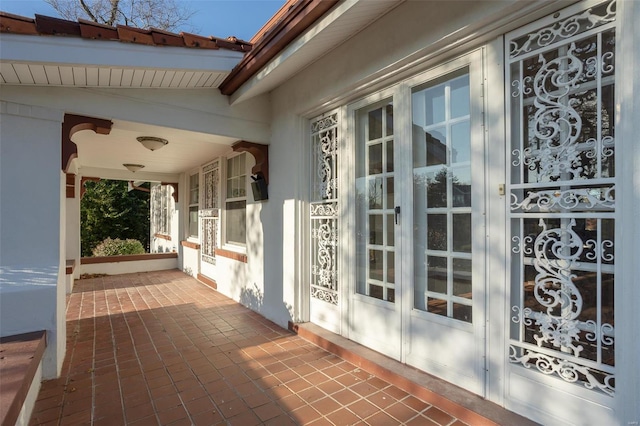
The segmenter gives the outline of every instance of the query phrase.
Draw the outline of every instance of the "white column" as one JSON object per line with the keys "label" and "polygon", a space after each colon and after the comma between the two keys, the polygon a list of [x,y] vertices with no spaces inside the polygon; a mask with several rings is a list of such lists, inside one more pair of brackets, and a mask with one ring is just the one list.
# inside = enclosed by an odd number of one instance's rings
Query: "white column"
{"label": "white column", "polygon": [[637,27],[640,20],[640,2],[624,0],[617,2],[619,24],[616,36],[617,49],[616,56],[616,146],[618,184],[616,188],[616,200],[619,222],[616,237],[616,291],[615,295],[616,317],[616,385],[617,415],[621,425],[637,425],[640,421],[640,405],[637,400],[640,393],[640,340],[637,336],[637,328],[640,321],[640,287],[638,283],[640,274],[640,222],[637,218],[640,207],[640,32]]}
{"label": "white column", "polygon": [[64,219],[64,176],[61,171],[61,125],[63,117],[62,111],[4,101],[0,102],[0,337],[41,330],[47,330],[47,346],[43,360],[43,378],[57,377],[61,369],[65,351],[66,334],[65,325],[65,271],[64,256],[65,238],[62,231]]}

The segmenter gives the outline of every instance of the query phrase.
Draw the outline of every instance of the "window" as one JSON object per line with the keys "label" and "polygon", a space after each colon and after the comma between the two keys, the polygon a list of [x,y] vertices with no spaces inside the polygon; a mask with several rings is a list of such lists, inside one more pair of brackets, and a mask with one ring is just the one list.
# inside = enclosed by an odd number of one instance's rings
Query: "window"
{"label": "window", "polygon": [[198,222],[199,200],[199,172],[189,176],[189,217],[188,222],[189,226],[188,235],[191,237],[198,237]]}
{"label": "window", "polygon": [[243,152],[243,154],[227,159],[226,180],[226,199],[225,206],[226,214],[225,237],[226,243],[238,245],[245,245],[246,241],[246,216],[245,212],[246,206],[246,156]]}

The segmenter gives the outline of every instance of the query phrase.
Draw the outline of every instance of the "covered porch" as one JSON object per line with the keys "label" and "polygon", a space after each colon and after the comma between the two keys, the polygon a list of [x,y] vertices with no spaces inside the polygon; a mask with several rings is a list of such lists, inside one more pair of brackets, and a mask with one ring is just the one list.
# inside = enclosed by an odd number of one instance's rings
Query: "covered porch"
{"label": "covered porch", "polygon": [[[30,424],[126,424],[201,425],[312,424],[317,425],[384,424],[449,425],[510,423],[527,424],[526,420],[450,385],[435,392],[420,384],[434,379],[413,369],[397,370],[402,366],[386,358],[372,359],[370,352],[329,335],[321,336],[308,329],[298,335],[281,327],[178,270],[93,277],[77,281],[72,294],[67,297],[67,351],[60,378],[43,382]],[[263,302],[252,294],[245,294],[241,300],[247,306],[256,307]],[[311,340],[337,352],[339,356],[316,345]]]}

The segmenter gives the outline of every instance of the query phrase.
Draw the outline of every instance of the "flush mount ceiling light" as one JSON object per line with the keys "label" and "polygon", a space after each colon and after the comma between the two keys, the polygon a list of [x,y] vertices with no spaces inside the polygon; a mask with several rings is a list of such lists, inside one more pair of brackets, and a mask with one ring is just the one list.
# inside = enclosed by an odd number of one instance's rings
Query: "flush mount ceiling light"
{"label": "flush mount ceiling light", "polygon": [[151,136],[141,136],[136,138],[138,142],[139,142],[146,148],[152,151],[154,151],[163,147],[168,144],[168,140],[160,138]]}
{"label": "flush mount ceiling light", "polygon": [[134,164],[126,163],[122,165],[130,171],[133,172],[139,171],[146,166],[139,164]]}

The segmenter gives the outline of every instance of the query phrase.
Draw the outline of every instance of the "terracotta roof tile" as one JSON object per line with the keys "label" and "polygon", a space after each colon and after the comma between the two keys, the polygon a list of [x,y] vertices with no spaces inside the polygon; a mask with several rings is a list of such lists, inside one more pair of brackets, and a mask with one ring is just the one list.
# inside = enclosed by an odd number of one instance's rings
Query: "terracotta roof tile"
{"label": "terracotta roof tile", "polygon": [[243,52],[249,52],[253,48],[251,43],[232,37],[224,39],[211,36],[207,37],[182,32],[178,34],[154,28],[149,30],[121,25],[114,27],[81,19],[77,22],[36,14],[35,19],[12,14],[0,11],[0,33],[29,35],[68,36],[99,40],[109,40],[155,46],[168,46],[207,49],[224,49]]}
{"label": "terracotta roof tile", "polygon": [[0,12],[0,33],[9,33],[31,35],[37,35],[38,33],[35,26],[35,20],[31,18],[28,18],[3,12]]}
{"label": "terracotta roof tile", "polygon": [[150,31],[123,25],[117,25],[117,31],[120,41],[149,45],[154,45],[155,43]]}
{"label": "terracotta roof tile", "polygon": [[39,33],[43,35],[52,35],[75,36],[81,36],[80,26],[79,22],[65,20],[57,18],[35,14],[35,20],[36,28]]}
{"label": "terracotta roof tile", "polygon": [[182,32],[181,34],[183,38],[184,42],[187,47],[191,47],[209,49],[219,49],[219,48],[215,41],[208,37]]}
{"label": "terracotta roof tile", "polygon": [[78,20],[80,24],[81,37],[86,38],[94,39],[111,40],[117,40],[118,36],[117,29],[113,27],[107,25],[96,23],[95,22],[82,19]]}

